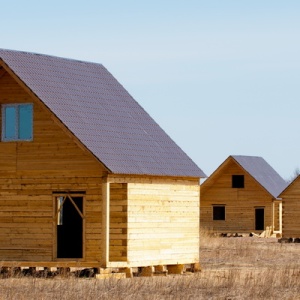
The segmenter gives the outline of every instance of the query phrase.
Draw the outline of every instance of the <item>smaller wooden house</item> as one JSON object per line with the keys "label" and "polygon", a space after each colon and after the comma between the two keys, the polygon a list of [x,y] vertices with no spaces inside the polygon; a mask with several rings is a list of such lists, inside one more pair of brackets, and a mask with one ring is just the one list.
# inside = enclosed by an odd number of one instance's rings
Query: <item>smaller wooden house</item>
{"label": "smaller wooden house", "polygon": [[253,232],[260,233],[264,231],[268,228],[272,233],[281,233],[282,227],[281,211],[282,203],[277,197],[282,190],[286,187],[286,183],[278,173],[261,157],[249,156],[229,156],[213,173],[201,186],[201,198],[200,223],[201,227],[218,232],[233,232],[246,233]]}
{"label": "smaller wooden house", "polygon": [[283,211],[282,218],[283,222],[282,235],[283,237],[292,238],[300,238],[300,175],[293,180],[279,196],[282,200]]}

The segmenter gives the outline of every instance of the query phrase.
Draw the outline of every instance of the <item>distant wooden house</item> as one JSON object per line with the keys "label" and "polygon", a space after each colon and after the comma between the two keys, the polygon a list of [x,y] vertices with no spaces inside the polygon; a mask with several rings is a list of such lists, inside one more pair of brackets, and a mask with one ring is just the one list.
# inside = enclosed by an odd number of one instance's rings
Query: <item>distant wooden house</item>
{"label": "distant wooden house", "polygon": [[274,169],[261,157],[247,156],[229,156],[213,173],[201,186],[201,201],[200,226],[217,232],[230,233],[249,233],[251,232],[260,233],[264,231],[268,228],[272,233],[281,233],[282,228],[281,211],[281,202],[277,197],[280,192],[286,187],[286,183]]}
{"label": "distant wooden house", "polygon": [[300,176],[297,176],[286,188],[279,196],[282,200],[283,206],[283,223],[282,236],[289,238],[300,238]]}
{"label": "distant wooden house", "polygon": [[0,54],[0,103],[1,107],[0,178],[0,261],[2,266],[13,264],[20,266],[117,267],[122,268],[199,263],[199,178],[206,176],[128,93],[118,81],[100,64],[17,51],[1,49]]}

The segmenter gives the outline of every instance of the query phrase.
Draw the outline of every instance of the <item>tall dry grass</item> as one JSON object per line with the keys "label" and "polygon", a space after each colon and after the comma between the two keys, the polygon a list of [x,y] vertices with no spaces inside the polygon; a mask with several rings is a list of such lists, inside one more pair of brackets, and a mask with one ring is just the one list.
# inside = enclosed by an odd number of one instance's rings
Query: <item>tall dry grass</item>
{"label": "tall dry grass", "polygon": [[137,277],[130,279],[113,279],[99,280],[92,278],[85,279],[72,277],[68,278],[61,278],[57,277],[50,279],[27,277],[16,277],[0,279],[0,299],[155,299],[259,299],[300,299],[300,244],[279,244],[276,239],[244,238],[223,238],[213,237],[206,232],[201,234],[201,256],[200,260],[203,268],[202,272],[190,275],[170,275],[166,277]]}

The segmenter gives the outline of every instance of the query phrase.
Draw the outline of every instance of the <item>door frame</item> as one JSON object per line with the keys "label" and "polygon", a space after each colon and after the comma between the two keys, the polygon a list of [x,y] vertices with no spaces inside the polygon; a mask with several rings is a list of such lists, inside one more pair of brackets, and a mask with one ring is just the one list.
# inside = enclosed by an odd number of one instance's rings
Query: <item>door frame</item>
{"label": "door frame", "polygon": [[[53,203],[53,240],[52,259],[56,261],[59,260],[59,261],[64,260],[71,261],[75,260],[84,261],[85,259],[85,247],[86,243],[85,239],[86,235],[85,212],[85,202],[86,204],[85,197],[86,193],[84,192],[66,192],[60,191],[62,192],[54,192],[52,193]],[[57,198],[59,197],[82,197],[82,251],[82,258],[58,258],[57,255],[57,215],[58,211],[57,204]]]}

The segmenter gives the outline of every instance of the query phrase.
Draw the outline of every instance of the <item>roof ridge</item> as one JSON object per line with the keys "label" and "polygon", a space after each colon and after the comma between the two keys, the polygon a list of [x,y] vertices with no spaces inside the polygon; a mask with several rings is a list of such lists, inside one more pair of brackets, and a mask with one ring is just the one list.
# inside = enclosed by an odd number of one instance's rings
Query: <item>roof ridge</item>
{"label": "roof ridge", "polygon": [[104,64],[95,62],[82,60],[66,57],[54,55],[44,54],[46,53],[40,53],[28,51],[19,50],[11,49],[0,48],[0,54],[2,50],[3,51],[10,52],[20,53],[28,55],[38,56],[51,58],[64,60],[76,62],[80,63],[84,63],[104,66],[102,65]]}
{"label": "roof ridge", "polygon": [[250,155],[229,155],[232,157],[249,157],[258,158],[262,158],[263,160],[263,157],[262,156]]}

